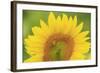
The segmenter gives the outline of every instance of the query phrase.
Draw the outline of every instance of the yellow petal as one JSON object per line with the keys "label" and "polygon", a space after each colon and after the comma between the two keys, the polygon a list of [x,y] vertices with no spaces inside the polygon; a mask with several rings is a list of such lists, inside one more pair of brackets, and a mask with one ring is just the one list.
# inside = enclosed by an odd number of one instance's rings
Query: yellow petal
{"label": "yellow petal", "polygon": [[39,62],[43,61],[43,57],[41,56],[33,56],[29,58],[24,61],[24,62],[28,62],[26,63],[31,62]]}
{"label": "yellow petal", "polygon": [[24,40],[26,44],[32,44],[37,42],[38,43],[43,43],[43,39],[39,38],[41,37],[35,36],[29,36],[28,38]]}
{"label": "yellow petal", "polygon": [[54,32],[54,30],[56,26],[55,27],[56,23],[56,19],[54,14],[52,13],[54,12],[50,12],[49,16],[48,17],[48,23],[50,29],[52,29],[50,30]]}
{"label": "yellow petal", "polygon": [[75,24],[73,24],[75,28],[77,24],[77,16],[75,16],[73,22]]}
{"label": "yellow petal", "polygon": [[27,38],[29,39],[25,39],[25,46],[30,46],[32,48],[39,48],[43,47],[44,41],[41,40],[43,39],[36,37],[33,38],[33,37],[30,37],[34,39],[31,39]]}
{"label": "yellow petal", "polygon": [[68,24],[68,19],[67,15],[63,14],[62,21],[63,26],[66,26],[66,29]]}
{"label": "yellow petal", "polygon": [[30,56],[37,55],[43,56],[44,50],[43,48],[36,48],[26,47],[26,51]]}
{"label": "yellow petal", "polygon": [[74,29],[72,29],[72,31],[70,33],[71,36],[75,37],[76,36],[82,31],[83,27],[83,22],[81,23]]}
{"label": "yellow petal", "polygon": [[90,48],[90,43],[88,42],[83,42],[85,43],[77,44],[76,44],[74,48],[74,52],[84,54],[82,53],[86,53],[89,52]]}
{"label": "yellow petal", "polygon": [[82,32],[81,31],[83,28],[83,22],[79,24],[80,25],[76,27],[76,33]]}
{"label": "yellow petal", "polygon": [[72,16],[70,16],[68,23],[69,27],[67,29],[69,32],[71,30],[73,23]]}
{"label": "yellow petal", "polygon": [[68,20],[68,19],[67,15],[63,14],[62,21],[63,30],[64,34],[67,34],[68,32],[67,28],[69,27]]}
{"label": "yellow petal", "polygon": [[74,52],[71,57],[70,59],[73,60],[84,60],[85,58],[85,56],[84,55],[80,53]]}
{"label": "yellow petal", "polygon": [[69,25],[72,26],[73,25],[72,22],[73,24],[72,16],[70,16],[69,19]]}
{"label": "yellow petal", "polygon": [[78,39],[76,38],[82,38],[86,37],[89,33],[89,31],[85,31],[80,33],[74,38]]}
{"label": "yellow petal", "polygon": [[63,30],[62,25],[61,18],[62,17],[58,16],[56,22],[55,27],[56,25],[55,29],[55,33],[56,31],[57,33],[62,32],[62,28]]}
{"label": "yellow petal", "polygon": [[[48,38],[48,36],[50,36],[51,35],[51,31],[49,30],[49,28],[46,23],[43,20],[40,20],[40,25],[41,25],[41,31],[40,31],[42,36],[43,35],[45,39]],[[47,36],[47,35],[49,35]]]}
{"label": "yellow petal", "polygon": [[76,44],[84,42],[90,39],[90,37],[86,37],[82,38],[84,37],[78,37],[80,38],[76,38],[74,39],[75,43],[78,43]]}
{"label": "yellow petal", "polygon": [[[33,32],[35,36],[40,36],[42,38],[47,38],[47,34],[49,34],[49,30],[48,32],[47,28],[34,27],[32,28],[32,32]],[[43,26],[43,25],[42,24],[42,26]]]}
{"label": "yellow petal", "polygon": [[72,25],[72,26],[71,30],[75,29],[77,24],[77,16],[74,16],[74,18],[71,23]]}
{"label": "yellow petal", "polygon": [[44,29],[48,28],[47,24],[42,20],[40,20],[40,22],[41,28],[45,28]]}
{"label": "yellow petal", "polygon": [[41,36],[42,38],[46,37],[45,31],[43,29],[42,31],[40,27],[34,27],[33,26],[32,31],[35,36]]}
{"label": "yellow petal", "polygon": [[34,26],[36,27],[32,27],[32,31],[34,35],[40,34],[40,27]]}
{"label": "yellow petal", "polygon": [[75,16],[73,20],[71,16],[69,20],[70,28],[69,33],[73,32],[73,29],[75,29],[77,24],[77,16]]}
{"label": "yellow petal", "polygon": [[68,34],[69,33],[71,29],[73,24],[72,17],[73,16],[70,16],[68,21],[67,24],[66,29],[65,27],[66,31],[65,29],[65,34]]}

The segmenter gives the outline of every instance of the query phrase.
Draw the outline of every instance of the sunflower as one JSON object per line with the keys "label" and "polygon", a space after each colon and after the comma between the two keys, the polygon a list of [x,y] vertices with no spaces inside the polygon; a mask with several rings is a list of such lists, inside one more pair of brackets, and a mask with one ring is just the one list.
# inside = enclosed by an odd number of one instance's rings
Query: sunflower
{"label": "sunflower", "polygon": [[53,61],[70,60],[84,60],[86,56],[85,54],[89,52],[90,48],[90,42],[88,40],[90,39],[89,35],[88,37],[89,31],[82,31],[84,23],[82,22],[81,21],[79,25],[77,21],[77,16],[71,17],[73,16],[68,17],[67,15],[63,14],[62,13],[62,17],[60,16],[55,17],[54,13],[52,12],[50,12],[48,16],[48,20],[46,24],[43,20],[40,19],[40,27],[36,26],[32,27],[32,32],[33,34],[28,36],[28,38],[25,38],[25,47],[26,51],[30,56],[29,58],[24,61],[25,62],[34,62],[49,61]]}

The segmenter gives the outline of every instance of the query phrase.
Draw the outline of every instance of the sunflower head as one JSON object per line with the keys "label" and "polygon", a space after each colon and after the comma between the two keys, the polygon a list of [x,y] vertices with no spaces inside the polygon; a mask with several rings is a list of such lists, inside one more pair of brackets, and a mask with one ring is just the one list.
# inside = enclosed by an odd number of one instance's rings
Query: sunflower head
{"label": "sunflower head", "polygon": [[29,35],[28,38],[25,38],[25,47],[26,51],[30,56],[30,58],[26,59],[25,62],[30,62],[51,61],[68,60],[82,60],[86,59],[86,55],[85,54],[89,52],[90,48],[90,42],[88,40],[91,38],[87,36],[89,33],[89,31],[82,31],[84,24],[83,22],[79,22],[81,23],[79,24],[78,25],[77,16],[71,17],[73,16],[68,17],[67,15],[63,14],[62,17],[60,16],[55,17],[54,13],[52,12],[50,12],[48,16],[48,20],[46,24],[43,20],[40,20],[40,25],[41,27],[36,26],[32,27],[32,31],[33,35]]}

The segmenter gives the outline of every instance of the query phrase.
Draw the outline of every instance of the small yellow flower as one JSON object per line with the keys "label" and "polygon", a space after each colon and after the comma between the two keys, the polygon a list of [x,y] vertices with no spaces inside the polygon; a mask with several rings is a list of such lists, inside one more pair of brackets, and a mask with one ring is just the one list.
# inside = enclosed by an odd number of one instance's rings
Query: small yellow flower
{"label": "small yellow flower", "polygon": [[54,12],[50,12],[49,16],[48,17],[48,23],[46,23],[42,20],[40,20],[40,27],[37,26],[33,27],[32,28],[33,35],[29,35],[28,38],[25,39],[25,47],[26,51],[30,56],[31,57],[27,59],[23,62],[36,62],[47,61],[51,61],[68,60],[84,60],[86,56],[84,55],[89,51],[90,47],[90,42],[87,40],[91,38],[87,36],[89,33],[89,31],[82,31],[83,27],[83,22],[82,22],[79,24],[77,24],[77,16],[73,16],[75,17],[73,19],[71,15],[69,18],[64,14],[63,15],[61,19],[61,16],[57,16],[57,19],[55,16],[53,13]]}

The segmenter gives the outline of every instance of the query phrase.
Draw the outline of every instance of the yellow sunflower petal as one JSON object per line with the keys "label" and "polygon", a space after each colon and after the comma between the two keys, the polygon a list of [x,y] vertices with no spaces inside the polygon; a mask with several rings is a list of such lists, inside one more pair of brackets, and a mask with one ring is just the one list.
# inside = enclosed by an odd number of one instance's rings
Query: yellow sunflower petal
{"label": "yellow sunflower petal", "polygon": [[71,31],[76,28],[77,22],[77,16],[74,16],[74,18],[71,23],[72,25],[72,27],[70,31]]}
{"label": "yellow sunflower petal", "polygon": [[[68,22],[68,16],[64,14],[63,13],[62,22],[63,27],[64,27],[67,28]],[[65,27],[65,26],[66,26],[66,27]]]}
{"label": "yellow sunflower petal", "polygon": [[68,16],[64,14],[63,13],[62,22],[63,30],[64,34],[67,34],[68,30],[67,29],[69,25],[68,24]]}
{"label": "yellow sunflower petal", "polygon": [[85,58],[85,56],[83,54],[74,52],[71,57],[70,60],[84,60]]}
{"label": "yellow sunflower petal", "polygon": [[72,31],[70,33],[71,36],[75,37],[76,36],[82,31],[83,27],[83,22],[81,23],[74,29],[72,29]]}
{"label": "yellow sunflower petal", "polygon": [[89,42],[85,42],[80,44],[75,45],[74,50],[74,52],[84,54],[82,53],[86,53],[89,52],[90,48],[90,43]]}
{"label": "yellow sunflower petal", "polygon": [[84,42],[90,39],[90,37],[83,37],[85,38],[78,37],[80,38],[76,38],[74,39],[75,43],[78,43],[76,44]]}
{"label": "yellow sunflower petal", "polygon": [[44,33],[45,35],[45,33],[42,29],[42,32],[40,27],[33,27],[32,30],[33,34],[37,36],[38,36],[42,35],[40,36],[45,37]]}
{"label": "yellow sunflower petal", "polygon": [[48,17],[48,25],[51,30],[51,33],[53,31],[54,33],[54,30],[56,26],[55,27],[56,23],[56,19],[54,14],[52,13],[54,12],[50,12],[49,16]]}
{"label": "yellow sunflower petal", "polygon": [[26,63],[31,62],[39,62],[43,61],[43,57],[41,56],[33,56],[29,58],[24,61],[24,62],[28,62]]}
{"label": "yellow sunflower petal", "polygon": [[41,37],[36,36],[38,37],[34,36],[35,37],[29,36],[28,38],[24,40],[26,44],[30,44],[37,43],[43,43],[43,39],[41,39]]}
{"label": "yellow sunflower petal", "polygon": [[[40,33],[41,31],[45,39],[48,38],[49,35],[51,35],[51,33],[48,26],[47,25],[43,20],[40,20],[41,29]],[[48,36],[47,37],[47,35],[48,35]]]}
{"label": "yellow sunflower petal", "polygon": [[62,32],[62,28],[63,30],[62,25],[61,18],[62,17],[58,16],[56,22],[55,27],[56,25],[55,29],[55,33],[56,31],[57,33]]}
{"label": "yellow sunflower petal", "polygon": [[36,26],[32,28],[32,31],[34,35],[40,34],[40,28]]}
{"label": "yellow sunflower petal", "polygon": [[43,50],[45,49],[41,48],[36,48],[26,47],[26,49],[27,53],[31,56],[36,55],[40,56],[38,55],[43,56],[44,51]]}
{"label": "yellow sunflower petal", "polygon": [[55,22],[56,19],[54,14],[52,13],[54,12],[50,12],[49,16],[48,17],[48,23],[49,25],[54,24],[55,24],[56,20]]}
{"label": "yellow sunflower petal", "polygon": [[69,22],[70,26],[69,33],[73,32],[73,29],[78,28],[76,27],[77,23],[77,15],[76,17],[75,15],[73,20],[71,16],[69,19]]}
{"label": "yellow sunflower petal", "polygon": [[42,38],[47,38],[47,35],[51,34],[49,33],[50,32],[46,30],[49,28],[43,28],[43,26],[46,26],[44,25],[43,25],[43,21],[41,25],[42,27],[42,28],[38,27],[34,27],[32,28],[32,32],[33,32],[35,36],[40,36]]}
{"label": "yellow sunflower petal", "polygon": [[68,31],[68,33],[71,29],[73,24],[72,17],[71,15],[69,18],[68,25],[69,25],[67,29]]}
{"label": "yellow sunflower petal", "polygon": [[83,28],[83,22],[79,24],[80,25],[76,27],[76,32],[74,33],[78,34],[80,31],[81,33],[81,31]]}
{"label": "yellow sunflower petal", "polygon": [[77,16],[75,16],[73,22],[73,24],[74,22],[73,27],[76,27],[77,23]]}
{"label": "yellow sunflower petal", "polygon": [[68,19],[67,15],[63,14],[62,21],[63,26],[66,26],[66,29],[68,24]]}
{"label": "yellow sunflower petal", "polygon": [[[77,18],[75,17],[73,21],[72,16],[69,17],[69,20],[68,17],[64,15],[62,21],[64,25],[64,22],[66,22],[65,28],[64,29],[66,30],[64,32],[66,34],[70,33],[71,31],[73,31],[73,29],[75,28],[77,22]],[[65,20],[65,19],[67,19]],[[66,18],[65,18],[66,17]]]}
{"label": "yellow sunflower petal", "polygon": [[73,26],[71,25],[73,25],[73,20],[71,15],[69,18],[69,25]]}
{"label": "yellow sunflower petal", "polygon": [[40,22],[41,28],[45,29],[48,28],[47,24],[42,20],[40,20]]}
{"label": "yellow sunflower petal", "polygon": [[25,44],[26,46],[30,46],[32,48],[39,48],[43,47],[44,40],[43,42],[41,38],[34,38],[32,39],[25,39]]}
{"label": "yellow sunflower petal", "polygon": [[76,38],[82,38],[86,37],[89,33],[89,31],[85,31],[80,33],[74,38],[78,39]]}

